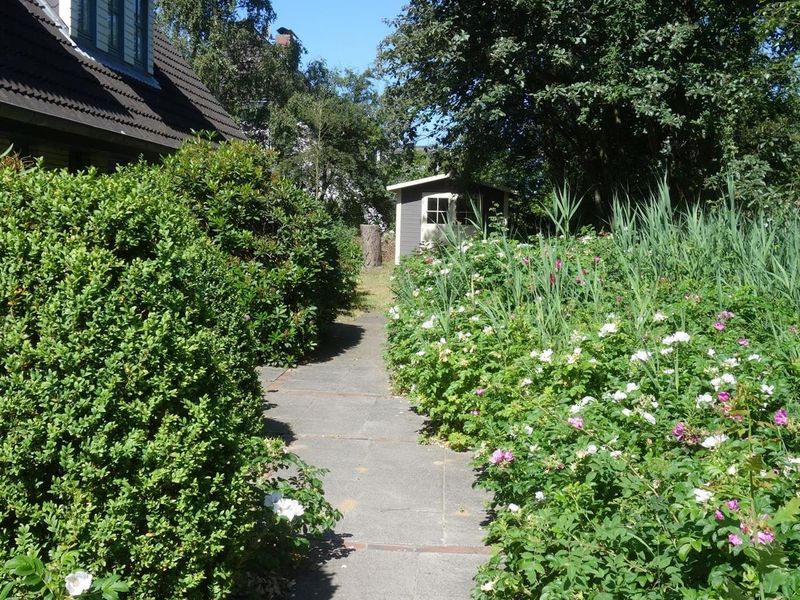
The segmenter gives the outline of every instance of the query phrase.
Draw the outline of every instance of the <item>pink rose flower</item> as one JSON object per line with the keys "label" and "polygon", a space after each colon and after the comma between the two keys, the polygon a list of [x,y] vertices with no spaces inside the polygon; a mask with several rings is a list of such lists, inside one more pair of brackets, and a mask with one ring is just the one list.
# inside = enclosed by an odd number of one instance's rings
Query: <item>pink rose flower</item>
{"label": "pink rose flower", "polygon": [[729,401],[731,397],[730,393],[726,391],[723,391],[718,394],[718,400],[723,403],[727,402]]}
{"label": "pink rose flower", "polygon": [[739,345],[744,347],[749,346],[750,342],[751,341],[747,338],[743,337],[736,340]]}
{"label": "pink rose flower", "polygon": [[479,387],[477,389],[476,387],[475,393],[477,396],[481,396],[485,394],[487,390],[485,388]]}
{"label": "pink rose flower", "polygon": [[739,546],[743,543],[741,538],[735,534],[729,534],[728,539],[729,543],[733,546]]}
{"label": "pink rose flower", "polygon": [[781,408],[775,413],[773,418],[774,422],[777,426],[787,426],[789,422],[788,414],[785,408]]}
{"label": "pink rose flower", "polygon": [[513,462],[514,458],[513,452],[509,451],[505,451],[503,454],[503,458],[505,462]]}
{"label": "pink rose flower", "polygon": [[678,422],[674,427],[672,432],[674,437],[678,440],[682,440],[686,432],[686,425],[682,422]]}
{"label": "pink rose flower", "polygon": [[501,449],[496,449],[492,454],[489,460],[493,464],[498,464],[504,460],[504,453]]}
{"label": "pink rose flower", "polygon": [[583,429],[584,421],[582,417],[579,416],[569,417],[568,421],[569,425],[577,429]]}
{"label": "pink rose flower", "polygon": [[723,521],[725,518],[723,513],[718,509],[715,512],[715,519],[718,521]]}
{"label": "pink rose flower", "polygon": [[733,318],[735,315],[735,313],[726,310],[722,310],[718,315],[718,319],[721,320],[725,320]]}
{"label": "pink rose flower", "polygon": [[718,321],[714,323],[714,328],[718,331],[723,331],[726,327],[725,322],[724,324],[722,321]]}
{"label": "pink rose flower", "polygon": [[756,535],[756,540],[758,544],[769,544],[775,540],[775,536],[773,532],[766,530],[768,531],[759,531]]}
{"label": "pink rose flower", "polygon": [[729,500],[726,504],[729,509],[733,512],[738,512],[740,508],[738,501],[735,499],[731,500]]}

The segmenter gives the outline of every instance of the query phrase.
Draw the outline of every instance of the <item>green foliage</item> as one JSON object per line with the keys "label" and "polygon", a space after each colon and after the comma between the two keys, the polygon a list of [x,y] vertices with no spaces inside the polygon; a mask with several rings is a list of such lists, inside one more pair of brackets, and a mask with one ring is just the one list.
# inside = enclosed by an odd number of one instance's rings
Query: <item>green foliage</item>
{"label": "green foliage", "polygon": [[[665,192],[639,210],[617,204],[610,234],[532,238],[528,244],[497,237],[442,245],[405,262],[396,281],[398,305],[391,310],[389,356],[395,382],[408,391],[451,445],[474,447],[481,485],[495,494],[489,540],[496,552],[478,574],[474,598],[614,598],[651,599],[794,598],[800,594],[800,527],[797,492],[800,481],[800,297],[798,293],[800,226],[797,217],[745,219],[739,209],[674,211]],[[553,209],[563,216],[571,211],[567,205]]]}
{"label": "green foliage", "polygon": [[259,358],[271,363],[284,364],[293,362],[314,348],[320,334],[352,300],[360,267],[360,256],[352,235],[348,236],[328,213],[323,203],[315,200],[275,172],[275,155],[253,143],[231,142],[215,147],[201,140],[194,140],[165,161],[166,182],[170,190],[184,198],[205,231],[223,251],[232,257],[239,280],[239,290],[255,333]]}
{"label": "green foliage", "polygon": [[[568,181],[579,194],[590,193],[596,210],[607,211],[616,192],[645,193],[659,173],[668,172],[670,184],[682,198],[713,197],[729,175],[744,181],[739,189],[754,203],[792,204],[800,146],[798,132],[797,49],[780,27],[792,21],[796,11],[753,0],[684,2],[679,0],[616,0],[588,3],[575,0],[514,0],[449,2],[445,0],[412,0],[394,24],[397,30],[385,40],[381,57],[383,73],[392,79],[384,100],[409,143],[433,128],[451,152],[451,161],[461,172],[502,176],[523,194],[537,196],[555,181]],[[759,186],[774,190],[764,199]],[[766,26],[762,6],[773,20]]]}
{"label": "green foliage", "polygon": [[[261,397],[255,373],[256,347],[239,271],[231,268],[231,260],[205,235],[180,196],[170,191],[159,168],[137,165],[108,176],[0,169],[0,443],[0,561],[27,556],[49,565],[44,571],[35,562],[37,577],[63,577],[77,564],[91,573],[116,573],[128,583],[133,598],[224,598],[247,579],[242,572],[285,571],[307,543],[304,536],[321,533],[337,516],[321,495],[318,472],[284,450],[282,441],[264,440]],[[306,513],[290,520],[264,504],[265,493],[277,491],[304,504]]]}
{"label": "green foliage", "polygon": [[331,72],[322,63],[309,66],[310,86],[308,90],[294,94],[285,106],[275,111],[271,123],[271,141],[281,154],[280,170],[318,199],[328,201],[352,226],[364,222],[364,211],[367,206],[375,207],[386,219],[390,214],[384,170],[379,158],[381,153],[387,153],[389,146],[377,114],[378,98],[367,75],[347,71],[343,73]]}
{"label": "green foliage", "polygon": [[[46,600],[57,600],[71,598],[79,595],[83,598],[101,598],[105,600],[118,600],[119,596],[129,591],[129,586],[116,575],[112,575],[99,579],[92,578],[85,570],[75,570],[74,565],[76,558],[76,552],[65,552],[59,558],[59,562],[46,566],[35,553],[28,555],[21,555],[7,561],[4,566],[5,573],[15,579],[5,584],[0,591],[0,600],[6,600],[15,589],[23,588],[35,597],[40,597]],[[71,580],[76,578],[87,583],[73,589]],[[79,594],[69,593],[82,590]]]}

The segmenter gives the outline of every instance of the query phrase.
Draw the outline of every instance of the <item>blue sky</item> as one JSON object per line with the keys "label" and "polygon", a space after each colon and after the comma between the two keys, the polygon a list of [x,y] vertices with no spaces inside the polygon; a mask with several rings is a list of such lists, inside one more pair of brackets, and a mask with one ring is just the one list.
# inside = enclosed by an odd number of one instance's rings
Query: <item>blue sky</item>
{"label": "blue sky", "polygon": [[393,18],[401,13],[406,0],[271,0],[277,16],[275,27],[287,27],[296,33],[308,52],[303,58],[304,63],[317,59],[325,59],[329,67],[350,68],[359,71],[365,69],[374,61],[378,44],[391,30],[382,20]]}

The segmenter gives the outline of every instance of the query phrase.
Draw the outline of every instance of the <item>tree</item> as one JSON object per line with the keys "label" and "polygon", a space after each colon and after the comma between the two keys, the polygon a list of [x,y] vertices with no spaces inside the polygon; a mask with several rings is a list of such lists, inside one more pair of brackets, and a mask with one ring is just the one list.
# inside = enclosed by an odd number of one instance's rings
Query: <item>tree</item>
{"label": "tree", "polygon": [[226,109],[252,137],[264,141],[267,136],[266,124],[274,107],[285,105],[293,93],[304,88],[306,82],[299,68],[302,46],[296,38],[288,48],[271,44],[270,27],[276,17],[269,0],[157,0],[157,16],[160,25],[190,63],[200,78],[222,103]]}
{"label": "tree", "polygon": [[406,143],[412,143],[418,131],[439,125],[440,141],[451,150],[451,162],[466,172],[504,174],[523,192],[534,192],[555,182],[568,182],[576,189],[590,193],[601,213],[616,191],[641,192],[665,173],[678,196],[696,199],[731,166],[759,163],[771,179],[779,182],[793,172],[799,155],[796,52],[792,44],[766,47],[760,1],[752,0],[612,0],[597,2],[582,0],[411,0],[404,14],[393,22],[397,30],[384,41],[380,57],[382,72],[392,80],[385,97],[394,120],[402,125]]}
{"label": "tree", "polygon": [[380,158],[389,148],[377,116],[378,97],[367,75],[346,71],[342,73],[329,71],[323,63],[312,63],[307,70],[308,89],[295,93],[283,108],[276,110],[271,122],[271,142],[281,155],[280,168],[314,196],[330,203],[351,223],[362,222],[366,207],[375,207],[385,218],[389,217],[384,172]]}

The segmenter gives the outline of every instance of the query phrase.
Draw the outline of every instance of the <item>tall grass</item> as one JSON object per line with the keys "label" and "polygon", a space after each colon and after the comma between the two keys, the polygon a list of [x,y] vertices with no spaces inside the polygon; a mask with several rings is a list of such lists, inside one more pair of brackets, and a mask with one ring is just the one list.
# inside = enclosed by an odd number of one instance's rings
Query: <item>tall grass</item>
{"label": "tall grass", "polygon": [[[576,247],[582,239],[569,234],[569,224],[580,205],[566,188],[554,193],[551,213],[558,236],[550,237],[540,235],[525,243],[514,242],[504,230],[488,238],[467,240],[459,228],[446,228],[438,263],[430,265],[436,277],[437,301],[431,308],[448,330],[449,315],[465,302],[474,303],[500,333],[510,327],[514,319],[525,318],[538,333],[544,346],[568,347],[575,326],[570,317],[576,305],[594,307],[596,320],[606,318],[599,312],[608,309],[604,298],[608,278],[617,281],[627,306],[632,308],[635,323],[644,323],[657,309],[659,287],[677,284],[688,294],[694,281],[707,295],[712,287],[721,311],[733,290],[744,291],[781,303],[800,315],[800,216],[745,215],[732,201],[722,207],[706,208],[699,206],[676,209],[666,186],[662,184],[645,203],[622,198],[614,203],[603,257],[598,257],[596,264],[581,264]],[[474,262],[463,258],[467,244],[491,244],[502,261],[494,266],[492,289],[480,292],[485,283],[475,278]],[[764,327],[778,337],[785,334],[785,323],[771,323],[766,313]],[[485,230],[479,222],[476,230]]]}

